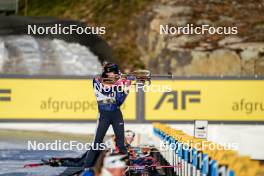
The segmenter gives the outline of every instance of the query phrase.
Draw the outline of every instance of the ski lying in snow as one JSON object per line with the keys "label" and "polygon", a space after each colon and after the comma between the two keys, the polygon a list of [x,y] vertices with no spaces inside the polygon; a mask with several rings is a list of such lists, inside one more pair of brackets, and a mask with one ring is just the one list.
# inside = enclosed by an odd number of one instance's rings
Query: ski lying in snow
{"label": "ski lying in snow", "polygon": [[39,167],[39,166],[50,165],[50,162],[46,160],[42,159],[41,161],[43,162],[39,163],[33,163],[24,165],[23,167],[26,168]]}

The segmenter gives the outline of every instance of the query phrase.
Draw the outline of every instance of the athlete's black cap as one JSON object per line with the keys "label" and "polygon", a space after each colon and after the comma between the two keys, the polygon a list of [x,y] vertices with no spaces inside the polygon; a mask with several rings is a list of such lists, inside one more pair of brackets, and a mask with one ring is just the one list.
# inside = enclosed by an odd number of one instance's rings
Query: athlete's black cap
{"label": "athlete's black cap", "polygon": [[112,72],[116,74],[119,74],[120,71],[117,64],[113,63],[106,63],[103,67],[103,73],[108,73]]}

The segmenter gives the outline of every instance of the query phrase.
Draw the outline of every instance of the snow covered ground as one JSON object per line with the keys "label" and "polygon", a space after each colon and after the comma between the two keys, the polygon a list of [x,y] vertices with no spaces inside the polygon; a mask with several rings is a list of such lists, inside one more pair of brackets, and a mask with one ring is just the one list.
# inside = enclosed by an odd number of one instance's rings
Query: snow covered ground
{"label": "snow covered ground", "polygon": [[[239,153],[245,155],[250,155],[254,159],[259,159],[264,160],[264,144],[263,140],[264,132],[264,125],[248,125],[214,124],[209,124],[208,129],[208,140],[210,140],[219,143],[236,143],[238,146]],[[60,132],[64,133],[85,134],[94,134],[96,125],[95,123],[0,123],[0,129],[25,130],[41,131]],[[152,124],[130,124],[125,124],[125,129],[129,129],[134,130],[137,134],[146,134],[146,136],[152,136]],[[174,123],[176,124],[171,124],[174,128],[182,130],[188,134],[193,135],[193,131],[194,127],[192,124],[178,124]],[[137,139],[137,143],[142,143],[142,141],[150,141],[148,140]],[[108,134],[113,134],[112,128],[108,129]]]}
{"label": "snow covered ground", "polygon": [[[66,151],[58,150],[38,150],[28,149],[27,140],[38,140],[38,142],[48,142],[53,141],[53,139],[59,138],[61,134],[55,133],[46,133],[28,132],[0,130],[0,176],[50,176],[57,175],[66,169],[62,167],[54,167],[44,166],[28,168],[24,168],[24,165],[28,164],[39,163],[41,162],[41,159],[47,159],[53,157],[76,157],[82,154],[85,151],[71,150],[64,150]],[[81,139],[77,136],[70,136],[71,138],[76,140]],[[62,140],[66,142],[67,138],[62,139]]]}

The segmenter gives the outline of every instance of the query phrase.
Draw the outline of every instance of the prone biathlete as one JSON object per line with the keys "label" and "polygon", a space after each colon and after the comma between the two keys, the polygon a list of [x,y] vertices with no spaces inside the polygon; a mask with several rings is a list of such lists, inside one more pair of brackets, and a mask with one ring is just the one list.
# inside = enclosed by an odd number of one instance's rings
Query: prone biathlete
{"label": "prone biathlete", "polygon": [[[119,88],[123,86],[127,88],[131,85],[131,81],[124,79],[120,77],[120,71],[117,64],[112,63],[108,63],[103,66],[103,70],[102,75],[94,78],[93,81],[93,86],[98,105],[99,115],[97,122],[96,133],[93,142],[94,147],[87,153],[85,161],[85,167],[92,167],[94,164],[98,155],[99,155],[100,151],[99,147],[103,142],[104,137],[110,125],[112,125],[115,136],[115,140],[120,154],[127,154],[127,150],[124,144],[124,125],[123,116],[120,107],[124,102],[128,94],[128,89],[122,89]],[[111,81],[104,81],[109,80]]]}
{"label": "prone biathlete", "polygon": [[[55,167],[83,167],[88,151],[87,151],[79,157],[65,157],[63,158],[53,157],[45,161],[47,164],[48,165]],[[111,153],[118,153],[115,151],[119,151],[119,150],[116,144],[116,139],[114,134],[111,138],[104,142],[107,149],[106,151],[111,151]],[[124,142],[127,149],[129,149],[129,148],[134,140],[135,134],[136,133],[131,130],[126,130],[125,133],[125,138]]]}

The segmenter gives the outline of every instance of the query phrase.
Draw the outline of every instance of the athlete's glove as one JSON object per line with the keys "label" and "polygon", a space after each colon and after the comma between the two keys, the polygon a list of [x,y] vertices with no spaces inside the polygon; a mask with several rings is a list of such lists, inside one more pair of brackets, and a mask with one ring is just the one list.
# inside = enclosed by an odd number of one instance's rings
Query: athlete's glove
{"label": "athlete's glove", "polygon": [[120,79],[116,81],[116,85],[124,85],[128,87],[131,85],[131,80],[127,80],[127,79],[120,78]]}
{"label": "athlete's glove", "polygon": [[59,158],[51,158],[48,160],[48,164],[53,167],[57,167],[61,166],[61,159]]}
{"label": "athlete's glove", "polygon": [[122,90],[126,93],[128,93],[131,85],[131,80],[124,79],[120,78],[121,79],[117,80],[116,84],[117,86],[122,88]]}

